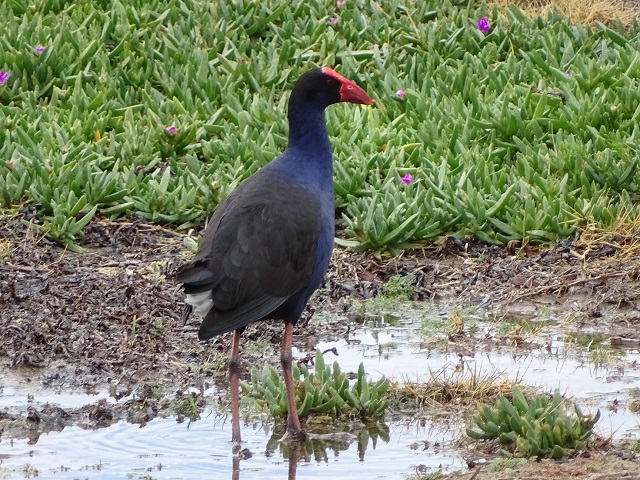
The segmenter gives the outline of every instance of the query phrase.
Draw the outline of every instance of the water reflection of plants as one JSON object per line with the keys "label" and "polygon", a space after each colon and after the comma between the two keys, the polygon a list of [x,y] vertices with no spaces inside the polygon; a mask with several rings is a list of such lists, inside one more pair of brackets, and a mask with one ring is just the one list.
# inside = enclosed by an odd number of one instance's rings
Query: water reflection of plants
{"label": "water reflection of plants", "polygon": [[[276,429],[267,444],[266,449],[266,456],[272,456],[277,450],[285,458],[290,458],[290,448],[299,448],[299,461],[309,462],[313,460],[317,462],[328,462],[331,457],[339,456],[339,452],[348,450],[353,443],[357,443],[359,459],[364,460],[366,451],[370,448],[376,450],[379,440],[389,443],[389,427],[383,422],[373,421],[365,425],[359,424],[362,428],[355,434],[346,431],[327,434],[316,434],[309,432],[307,441],[303,442],[299,445],[292,445],[280,441],[283,432]],[[345,425],[345,429],[350,428]]]}

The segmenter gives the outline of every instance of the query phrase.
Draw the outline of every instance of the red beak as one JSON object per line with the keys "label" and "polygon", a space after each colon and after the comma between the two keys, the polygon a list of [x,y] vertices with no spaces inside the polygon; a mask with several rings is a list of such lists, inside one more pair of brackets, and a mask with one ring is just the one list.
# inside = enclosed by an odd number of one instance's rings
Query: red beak
{"label": "red beak", "polygon": [[364,90],[353,82],[348,81],[343,83],[340,91],[341,101],[359,104],[370,105],[374,104],[372,100]]}
{"label": "red beak", "polygon": [[358,104],[370,105],[374,104],[372,100],[363,89],[353,82],[342,76],[329,67],[323,67],[321,72],[335,79],[341,83],[340,94],[340,101]]}

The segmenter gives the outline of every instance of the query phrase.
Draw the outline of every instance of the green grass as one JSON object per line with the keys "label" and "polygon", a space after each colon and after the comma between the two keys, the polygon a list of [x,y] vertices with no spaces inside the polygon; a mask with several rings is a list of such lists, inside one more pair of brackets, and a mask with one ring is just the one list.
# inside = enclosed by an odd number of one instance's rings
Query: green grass
{"label": "green grass", "polygon": [[415,274],[403,275],[396,274],[390,277],[384,287],[382,295],[390,301],[404,301],[409,300],[413,290],[413,284],[415,281]]}
{"label": "green grass", "polygon": [[[411,274],[407,275],[396,274],[391,276],[386,282],[382,291],[376,295],[361,301],[354,302],[352,307],[354,311],[358,311],[363,314],[374,314],[376,322],[383,320],[386,325],[395,323],[395,315],[388,315],[389,311],[395,311],[400,304],[407,303],[410,298],[413,291],[413,283],[415,283],[415,275]],[[382,313],[388,313],[382,320],[378,315]]]}
{"label": "green grass", "polygon": [[262,338],[255,341],[249,342],[244,346],[244,352],[251,355],[260,355],[266,352],[273,352],[273,345],[266,339]]}
{"label": "green grass", "polygon": [[200,407],[198,405],[197,400],[192,394],[188,394],[181,398],[177,398],[172,401],[173,409],[177,415],[186,417],[193,421],[197,420],[200,411]]}
{"label": "green grass", "polygon": [[[132,214],[182,230],[198,224],[245,178],[278,155],[286,145],[286,102],[291,84],[302,72],[317,65],[329,65],[361,84],[378,104],[373,109],[341,104],[328,109],[327,118],[334,151],[336,208],[346,237],[340,243],[361,249],[396,250],[438,240],[442,235],[471,236],[495,244],[517,239],[548,241],[567,236],[589,221],[608,226],[622,213],[637,218],[640,97],[640,39],[637,26],[577,26],[553,13],[547,18],[528,19],[515,7],[502,12],[464,2],[452,3],[346,0],[338,11],[334,0],[285,2],[169,0],[131,1],[12,0],[0,3],[0,70],[10,73],[0,89],[0,212],[35,206],[39,219],[37,229],[76,251],[76,239],[95,216],[115,218]],[[491,31],[485,36],[474,24],[482,15],[490,19]],[[414,176],[410,186],[399,181],[406,173]],[[175,136],[165,129],[175,124]]]}
{"label": "green grass", "polygon": [[523,458],[497,458],[490,463],[487,468],[487,471],[492,472],[500,472],[507,469],[518,469],[522,467],[526,464],[528,460]]}

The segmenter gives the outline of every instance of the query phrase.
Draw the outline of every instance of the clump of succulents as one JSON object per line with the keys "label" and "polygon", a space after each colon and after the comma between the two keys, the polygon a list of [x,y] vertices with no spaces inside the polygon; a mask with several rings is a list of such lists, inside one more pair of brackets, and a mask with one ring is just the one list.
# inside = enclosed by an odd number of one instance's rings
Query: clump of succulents
{"label": "clump of succulents", "polygon": [[[385,395],[389,387],[389,381],[384,377],[376,382],[367,381],[363,363],[359,367],[357,377],[351,386],[346,374],[342,372],[338,363],[334,362],[332,366],[326,366],[321,352],[317,350],[313,372],[305,365],[294,365],[292,371],[296,388],[296,400],[299,416],[326,415],[334,417],[354,414],[364,418],[381,417],[387,405]],[[256,367],[251,370],[251,382],[241,382],[241,390],[247,395],[255,399],[260,406],[269,410],[270,414],[275,417],[287,415],[286,391],[284,383],[277,370],[266,364],[260,373]]]}
{"label": "clump of succulents", "polygon": [[591,434],[593,427],[600,417],[600,410],[593,416],[583,414],[579,406],[564,399],[557,389],[552,395],[538,395],[528,403],[518,386],[512,385],[512,401],[502,396],[493,408],[485,404],[480,407],[478,415],[473,418],[479,430],[467,428],[466,432],[469,437],[479,440],[491,440],[498,439],[500,443],[504,444],[506,453],[526,457],[549,457],[558,460],[571,451],[583,449],[586,441]]}

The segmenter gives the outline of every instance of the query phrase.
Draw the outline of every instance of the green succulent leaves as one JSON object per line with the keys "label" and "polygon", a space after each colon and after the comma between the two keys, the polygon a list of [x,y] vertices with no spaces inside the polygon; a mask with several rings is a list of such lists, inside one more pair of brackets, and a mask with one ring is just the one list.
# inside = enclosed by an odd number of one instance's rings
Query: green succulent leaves
{"label": "green succulent leaves", "polygon": [[[337,361],[331,366],[325,365],[322,353],[317,350],[314,369],[312,373],[305,365],[293,366],[292,371],[296,389],[296,403],[300,417],[323,415],[334,417],[350,414],[369,419],[383,416],[387,403],[384,397],[390,384],[384,377],[374,383],[367,380],[363,364],[360,364],[355,382],[351,385],[345,373],[341,371]],[[275,417],[285,416],[287,412],[286,388],[276,369],[266,364],[260,373],[255,367],[251,372],[251,383],[240,382],[243,393],[255,399],[257,403]]]}
{"label": "green succulent leaves", "polygon": [[[547,18],[529,19],[513,5],[506,10],[506,20],[480,6],[444,1],[434,11],[431,2],[414,2],[409,7],[350,0],[337,11],[333,2],[151,0],[147,1],[77,2],[12,0],[0,3],[0,169],[0,209],[11,211],[29,203],[35,206],[41,231],[74,251],[85,224],[95,216],[111,218],[132,215],[185,230],[201,222],[241,181],[278,155],[286,145],[286,92],[300,73],[318,65],[332,65],[365,87],[376,103],[376,109],[345,105],[326,111],[334,155],[334,184],[341,245],[392,252],[437,240],[445,235],[470,236],[499,245],[514,239],[548,241],[571,235],[586,219],[608,225],[623,212],[638,217],[640,119],[640,52],[637,27],[578,26],[552,12]],[[489,16],[491,31],[485,35],[475,26],[480,16]],[[72,213],[83,196],[87,201],[78,213]]]}
{"label": "green succulent leaves", "polygon": [[586,441],[592,433],[593,427],[600,417],[600,410],[593,417],[584,415],[578,405],[568,403],[556,389],[552,396],[538,395],[529,403],[516,385],[512,385],[512,400],[510,401],[505,397],[501,397],[494,408],[484,404],[480,407],[478,414],[473,419],[479,430],[467,428],[466,432],[469,437],[478,440],[498,440],[509,452],[519,456],[530,457],[543,457],[559,459],[569,452],[583,449]]}

